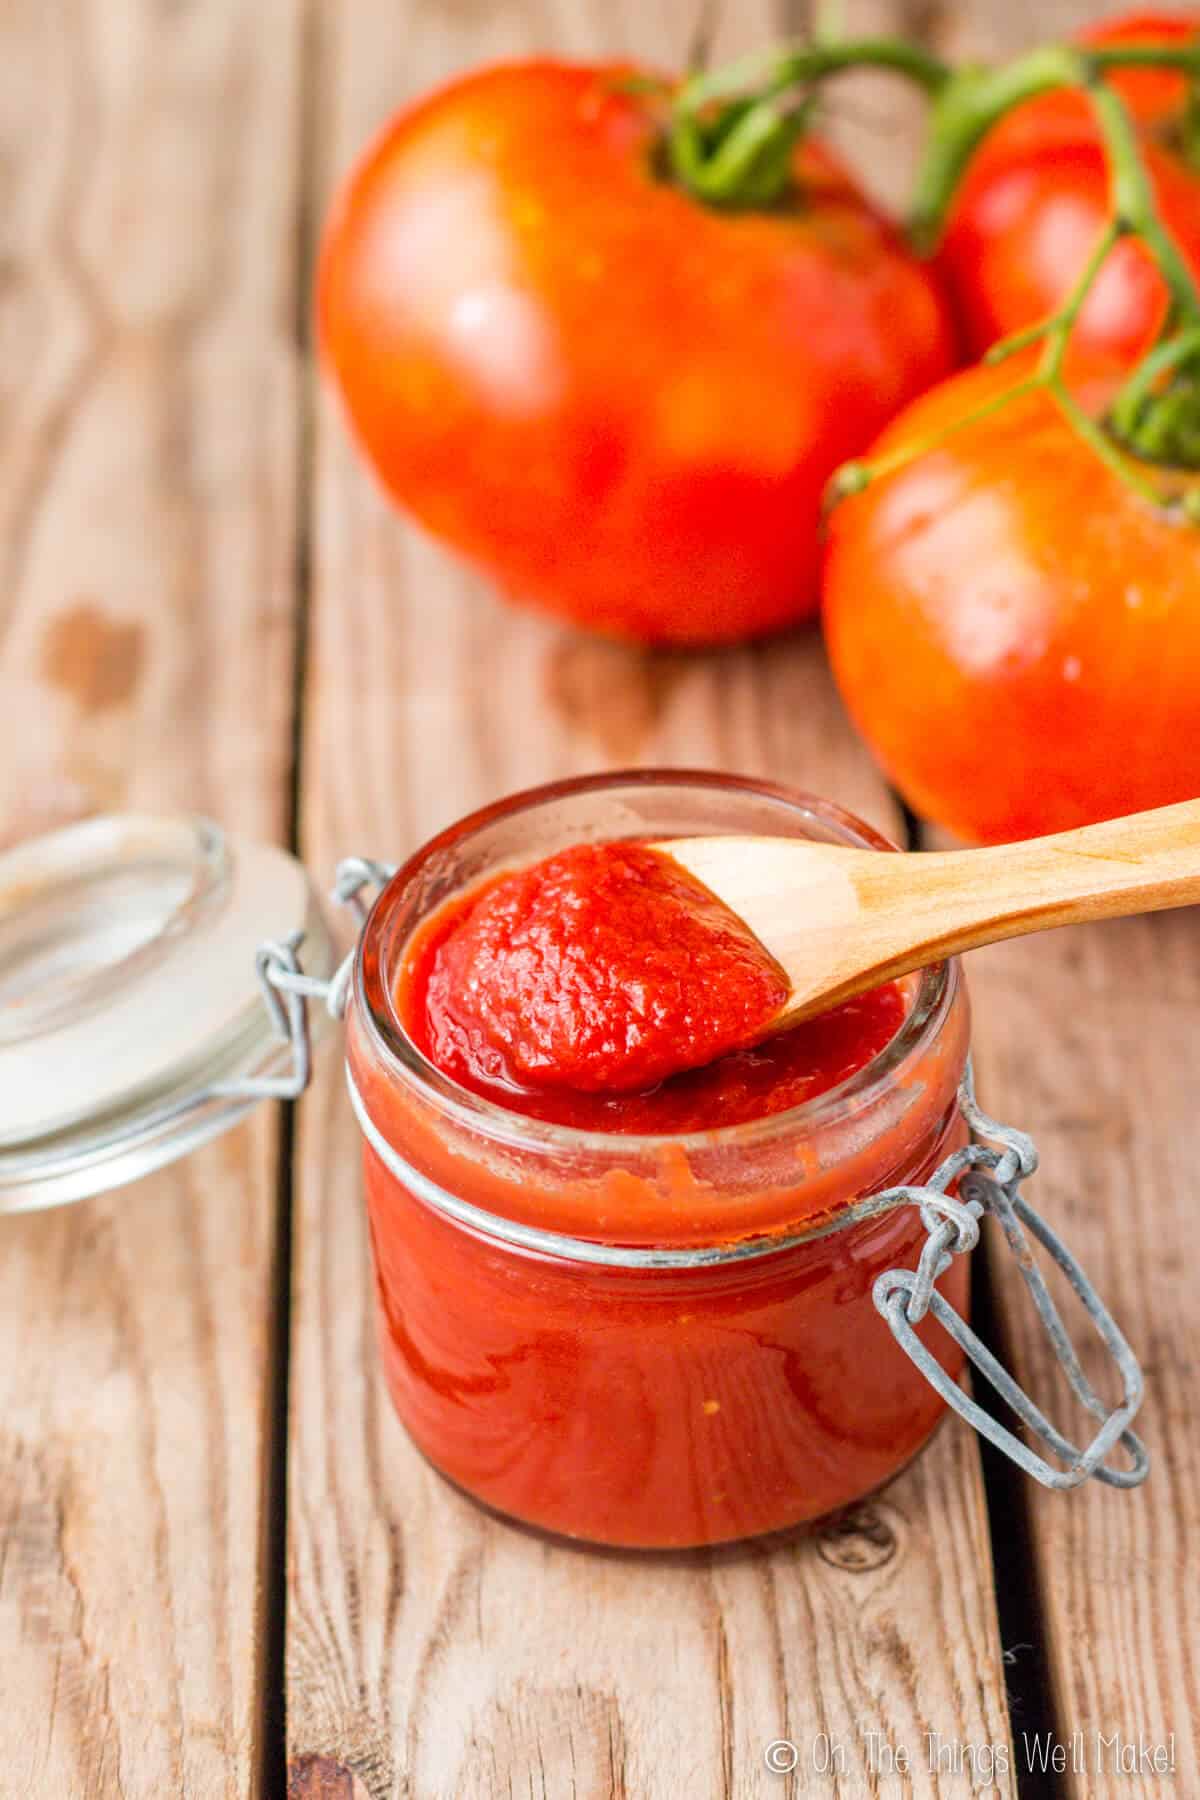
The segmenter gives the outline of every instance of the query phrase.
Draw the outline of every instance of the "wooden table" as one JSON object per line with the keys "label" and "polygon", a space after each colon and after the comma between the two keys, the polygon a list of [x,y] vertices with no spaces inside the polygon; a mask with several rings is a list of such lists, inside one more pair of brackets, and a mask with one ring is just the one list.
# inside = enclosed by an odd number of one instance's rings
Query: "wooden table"
{"label": "wooden table", "polygon": [[[1026,1733],[1084,1734],[1091,1772],[1059,1778],[1071,1795],[1200,1794],[1200,1440],[1195,1411],[1200,1319],[1189,1258],[1200,1180],[1194,1151],[1200,951],[1194,918],[1179,914],[1034,940],[976,958],[972,970],[980,1083],[991,1108],[1036,1132],[1045,1157],[1039,1200],[1081,1251],[1145,1363],[1152,1482],[1133,1497],[1093,1486],[1064,1500],[1012,1476],[955,1423],[880,1498],[795,1544],[673,1559],[578,1553],[503,1526],[445,1487],[420,1460],[391,1415],[375,1365],[355,1135],[334,1053],[294,1120],[263,1112],[226,1139],[131,1190],[56,1213],[3,1221],[0,1261],[0,1792],[3,1800],[239,1796],[704,1800],[710,1796],[986,1793],[986,1745],[1007,1753],[993,1791],[1052,1791],[1026,1771]],[[307,302],[314,233],[333,180],[389,108],[455,67],[544,44],[580,54],[618,46],[677,63],[692,27],[695,1],[255,0],[12,0],[0,30],[0,832],[5,842],[100,809],[202,808],[237,830],[296,845],[323,880],[351,849],[393,858],[457,815],[504,790],[564,774],[629,763],[716,764],[824,791],[895,831],[904,823],[842,717],[813,636],[713,658],[644,656],[573,636],[509,609],[389,513],[357,465],[311,366]],[[951,54],[1009,49],[1086,17],[1087,4],[850,0],[851,29],[918,29]],[[837,100],[841,134],[893,201],[904,191],[917,115],[908,96],[870,79]],[[1049,1361],[1011,1274],[994,1258],[976,1297],[1027,1383],[1052,1393]],[[1096,1734],[1174,1743],[1175,1777],[1095,1776]],[[768,0],[728,6],[722,53],[797,26]],[[866,1774],[866,1729],[913,1757],[912,1778]],[[799,1747],[795,1776],[768,1774],[763,1747],[781,1737]]]}

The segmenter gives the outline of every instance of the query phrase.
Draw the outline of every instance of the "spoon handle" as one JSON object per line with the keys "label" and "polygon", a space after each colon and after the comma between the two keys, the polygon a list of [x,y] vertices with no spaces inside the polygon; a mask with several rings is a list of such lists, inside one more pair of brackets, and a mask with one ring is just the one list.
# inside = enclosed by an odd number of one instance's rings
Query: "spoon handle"
{"label": "spoon handle", "polygon": [[1175,907],[1200,901],[1200,800],[1193,800],[1043,838],[974,850],[930,854],[913,859],[912,869],[922,893],[940,904],[947,949],[963,950],[1003,938],[1059,925]]}

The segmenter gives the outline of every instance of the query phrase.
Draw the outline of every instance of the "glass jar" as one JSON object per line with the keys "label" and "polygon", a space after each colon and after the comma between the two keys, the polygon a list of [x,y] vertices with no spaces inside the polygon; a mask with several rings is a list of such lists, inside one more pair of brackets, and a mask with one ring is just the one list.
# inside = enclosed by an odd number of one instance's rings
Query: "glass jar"
{"label": "glass jar", "polygon": [[[915,1208],[872,1209],[872,1196],[902,1183],[921,1183],[966,1135],[955,1102],[968,1051],[967,1001],[957,965],[944,963],[908,980],[906,1021],[888,1046],[855,1076],[804,1105],[757,1121],[688,1135],[629,1136],[548,1124],[465,1091],[427,1061],[402,1028],[394,996],[413,932],[452,893],[499,870],[589,839],[762,832],[885,849],[886,839],[833,804],[723,775],[649,774],[562,783],[497,804],[443,833],[398,872],[374,908],[362,941],[347,1045],[351,1090],[365,1138],[364,1163],[384,1371],[398,1414],[429,1461],[460,1486],[495,1509],[553,1532],[623,1546],[683,1548],[788,1528],[858,1498],[892,1477],[928,1439],[945,1405],[894,1338],[871,1298],[879,1274],[916,1263],[927,1233]],[[963,1353],[929,1317],[917,1330],[944,1370],[957,1375]],[[940,1285],[960,1313],[966,1305],[967,1267],[960,1257]]]}

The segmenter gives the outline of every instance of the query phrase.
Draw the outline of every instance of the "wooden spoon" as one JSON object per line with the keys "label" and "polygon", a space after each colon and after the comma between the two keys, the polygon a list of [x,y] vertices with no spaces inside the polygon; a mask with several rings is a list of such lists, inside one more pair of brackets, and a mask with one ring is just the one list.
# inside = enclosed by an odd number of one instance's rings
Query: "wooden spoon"
{"label": "wooden spoon", "polygon": [[791,991],[782,1011],[769,1022],[772,1031],[941,958],[1006,938],[1082,921],[1175,907],[1200,901],[1200,799],[1060,834],[1000,846],[945,853],[892,854],[791,838],[730,836],[671,839],[653,846],[685,868],[745,922],[789,979]]}

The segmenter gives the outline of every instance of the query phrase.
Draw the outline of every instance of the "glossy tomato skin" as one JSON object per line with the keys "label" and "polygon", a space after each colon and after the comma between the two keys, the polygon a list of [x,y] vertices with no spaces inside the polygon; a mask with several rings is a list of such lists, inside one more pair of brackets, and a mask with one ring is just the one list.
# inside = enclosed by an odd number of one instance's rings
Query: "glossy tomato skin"
{"label": "glossy tomato skin", "polygon": [[518,596],[601,631],[665,645],[732,641],[787,626],[815,611],[820,498],[827,477],[909,399],[952,366],[954,343],[939,289],[817,144],[800,152],[806,204],[792,213],[715,213],[655,175],[660,103],[633,89],[629,69],[542,62],[497,66],[461,79],[394,120],[351,176],[327,228],[319,275],[319,336],[357,438],[389,492],[429,529]]}
{"label": "glossy tomato skin", "polygon": [[[1200,528],[1172,522],[1135,494],[1079,440],[1044,389],[1014,400],[985,419],[962,425],[928,452],[834,509],[824,577],[824,618],[831,663],[850,714],[915,810],[970,840],[1001,841],[1044,833],[1200,795]],[[969,370],[921,397],[883,434],[878,451],[935,438],[1014,382],[1011,365]],[[1096,375],[1075,383],[1079,399],[1095,414],[1102,413],[1115,377]]]}
{"label": "glossy tomato skin", "polygon": [[[968,349],[979,355],[992,343],[1039,320],[1059,306],[1078,277],[1111,212],[1106,161],[1087,99],[1076,91],[1042,96],[1009,114],[987,138],[969,168],[948,224],[936,264],[954,303]],[[1148,69],[1115,72],[1110,79],[1134,115],[1162,217],[1193,270],[1200,276],[1200,169],[1186,160],[1176,134],[1187,87],[1178,73]],[[1142,246],[1128,239],[1114,249],[1086,304],[1075,332],[1081,351],[1132,361],[1154,338],[1166,310],[1166,289]],[[1200,31],[1200,15],[1137,13],[1081,34],[1090,43],[1148,42],[1185,43]]]}

